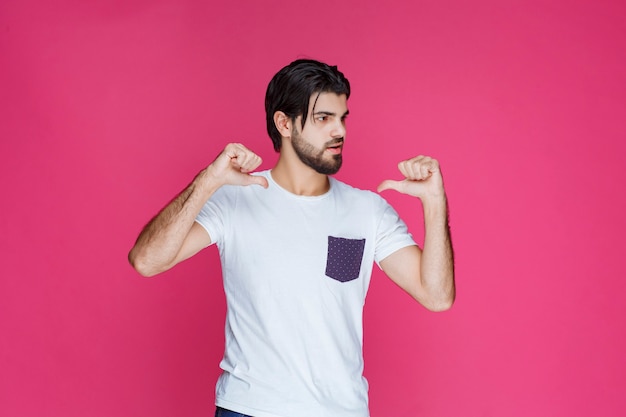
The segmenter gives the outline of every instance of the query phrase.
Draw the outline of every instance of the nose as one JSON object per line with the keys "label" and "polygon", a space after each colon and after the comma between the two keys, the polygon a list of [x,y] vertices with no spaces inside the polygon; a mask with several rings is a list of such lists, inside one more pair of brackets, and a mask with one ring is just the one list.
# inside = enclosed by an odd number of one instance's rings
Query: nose
{"label": "nose", "polygon": [[345,137],[346,131],[345,123],[344,120],[337,120],[334,124],[331,133],[331,135],[333,139],[337,139]]}

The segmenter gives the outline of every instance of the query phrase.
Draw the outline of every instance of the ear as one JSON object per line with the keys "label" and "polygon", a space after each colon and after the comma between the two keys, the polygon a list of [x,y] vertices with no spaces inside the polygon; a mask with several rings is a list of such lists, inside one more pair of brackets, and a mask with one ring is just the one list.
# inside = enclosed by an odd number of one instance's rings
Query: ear
{"label": "ear", "polygon": [[286,138],[290,138],[292,133],[293,126],[292,121],[286,114],[281,111],[276,111],[274,114],[273,119],[276,127],[282,137]]}

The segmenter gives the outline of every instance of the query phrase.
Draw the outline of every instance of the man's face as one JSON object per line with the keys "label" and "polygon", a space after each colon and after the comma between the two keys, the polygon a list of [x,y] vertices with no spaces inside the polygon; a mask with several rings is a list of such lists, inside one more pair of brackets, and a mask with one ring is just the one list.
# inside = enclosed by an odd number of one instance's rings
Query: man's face
{"label": "man's face", "polygon": [[308,116],[304,127],[300,133],[302,116],[298,116],[295,121],[291,140],[294,151],[302,162],[319,173],[327,175],[335,174],[340,169],[342,162],[342,149],[346,131],[345,120],[348,113],[346,96],[333,93],[316,93],[311,96]]}

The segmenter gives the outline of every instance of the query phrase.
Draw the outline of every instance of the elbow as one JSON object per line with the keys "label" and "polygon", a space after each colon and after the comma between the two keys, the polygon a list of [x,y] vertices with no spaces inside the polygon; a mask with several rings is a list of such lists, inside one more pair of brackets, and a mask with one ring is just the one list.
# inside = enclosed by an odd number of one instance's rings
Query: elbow
{"label": "elbow", "polygon": [[455,290],[453,289],[437,296],[428,298],[423,304],[426,309],[432,312],[444,312],[451,309],[455,301],[456,295]]}
{"label": "elbow", "polygon": [[446,275],[439,280],[440,284],[430,288],[426,293],[424,307],[433,312],[443,312],[451,309],[456,299],[456,288],[454,276],[453,272],[450,274]]}
{"label": "elbow", "polygon": [[424,306],[430,311],[433,312],[443,312],[447,311],[451,309],[454,303],[454,299],[453,297],[445,299],[434,301]]}
{"label": "elbow", "polygon": [[146,277],[152,277],[156,275],[160,272],[156,270],[150,266],[149,262],[146,261],[145,257],[141,256],[136,253],[135,248],[128,253],[128,260],[130,264],[141,276]]}
{"label": "elbow", "polygon": [[149,278],[154,276],[158,274],[158,273],[140,265],[138,266],[133,265],[133,268],[143,277]]}

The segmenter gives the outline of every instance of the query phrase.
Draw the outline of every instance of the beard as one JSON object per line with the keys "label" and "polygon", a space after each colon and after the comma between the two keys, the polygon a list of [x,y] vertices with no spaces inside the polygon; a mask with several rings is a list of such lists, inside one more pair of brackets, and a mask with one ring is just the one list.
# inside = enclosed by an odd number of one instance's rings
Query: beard
{"label": "beard", "polygon": [[297,156],[303,163],[321,174],[328,175],[332,175],[338,172],[342,164],[342,154],[332,155],[330,159],[324,158],[325,150],[329,146],[344,140],[333,140],[325,143],[321,150],[316,148],[301,137],[300,133],[295,131],[291,138],[292,146]]}

